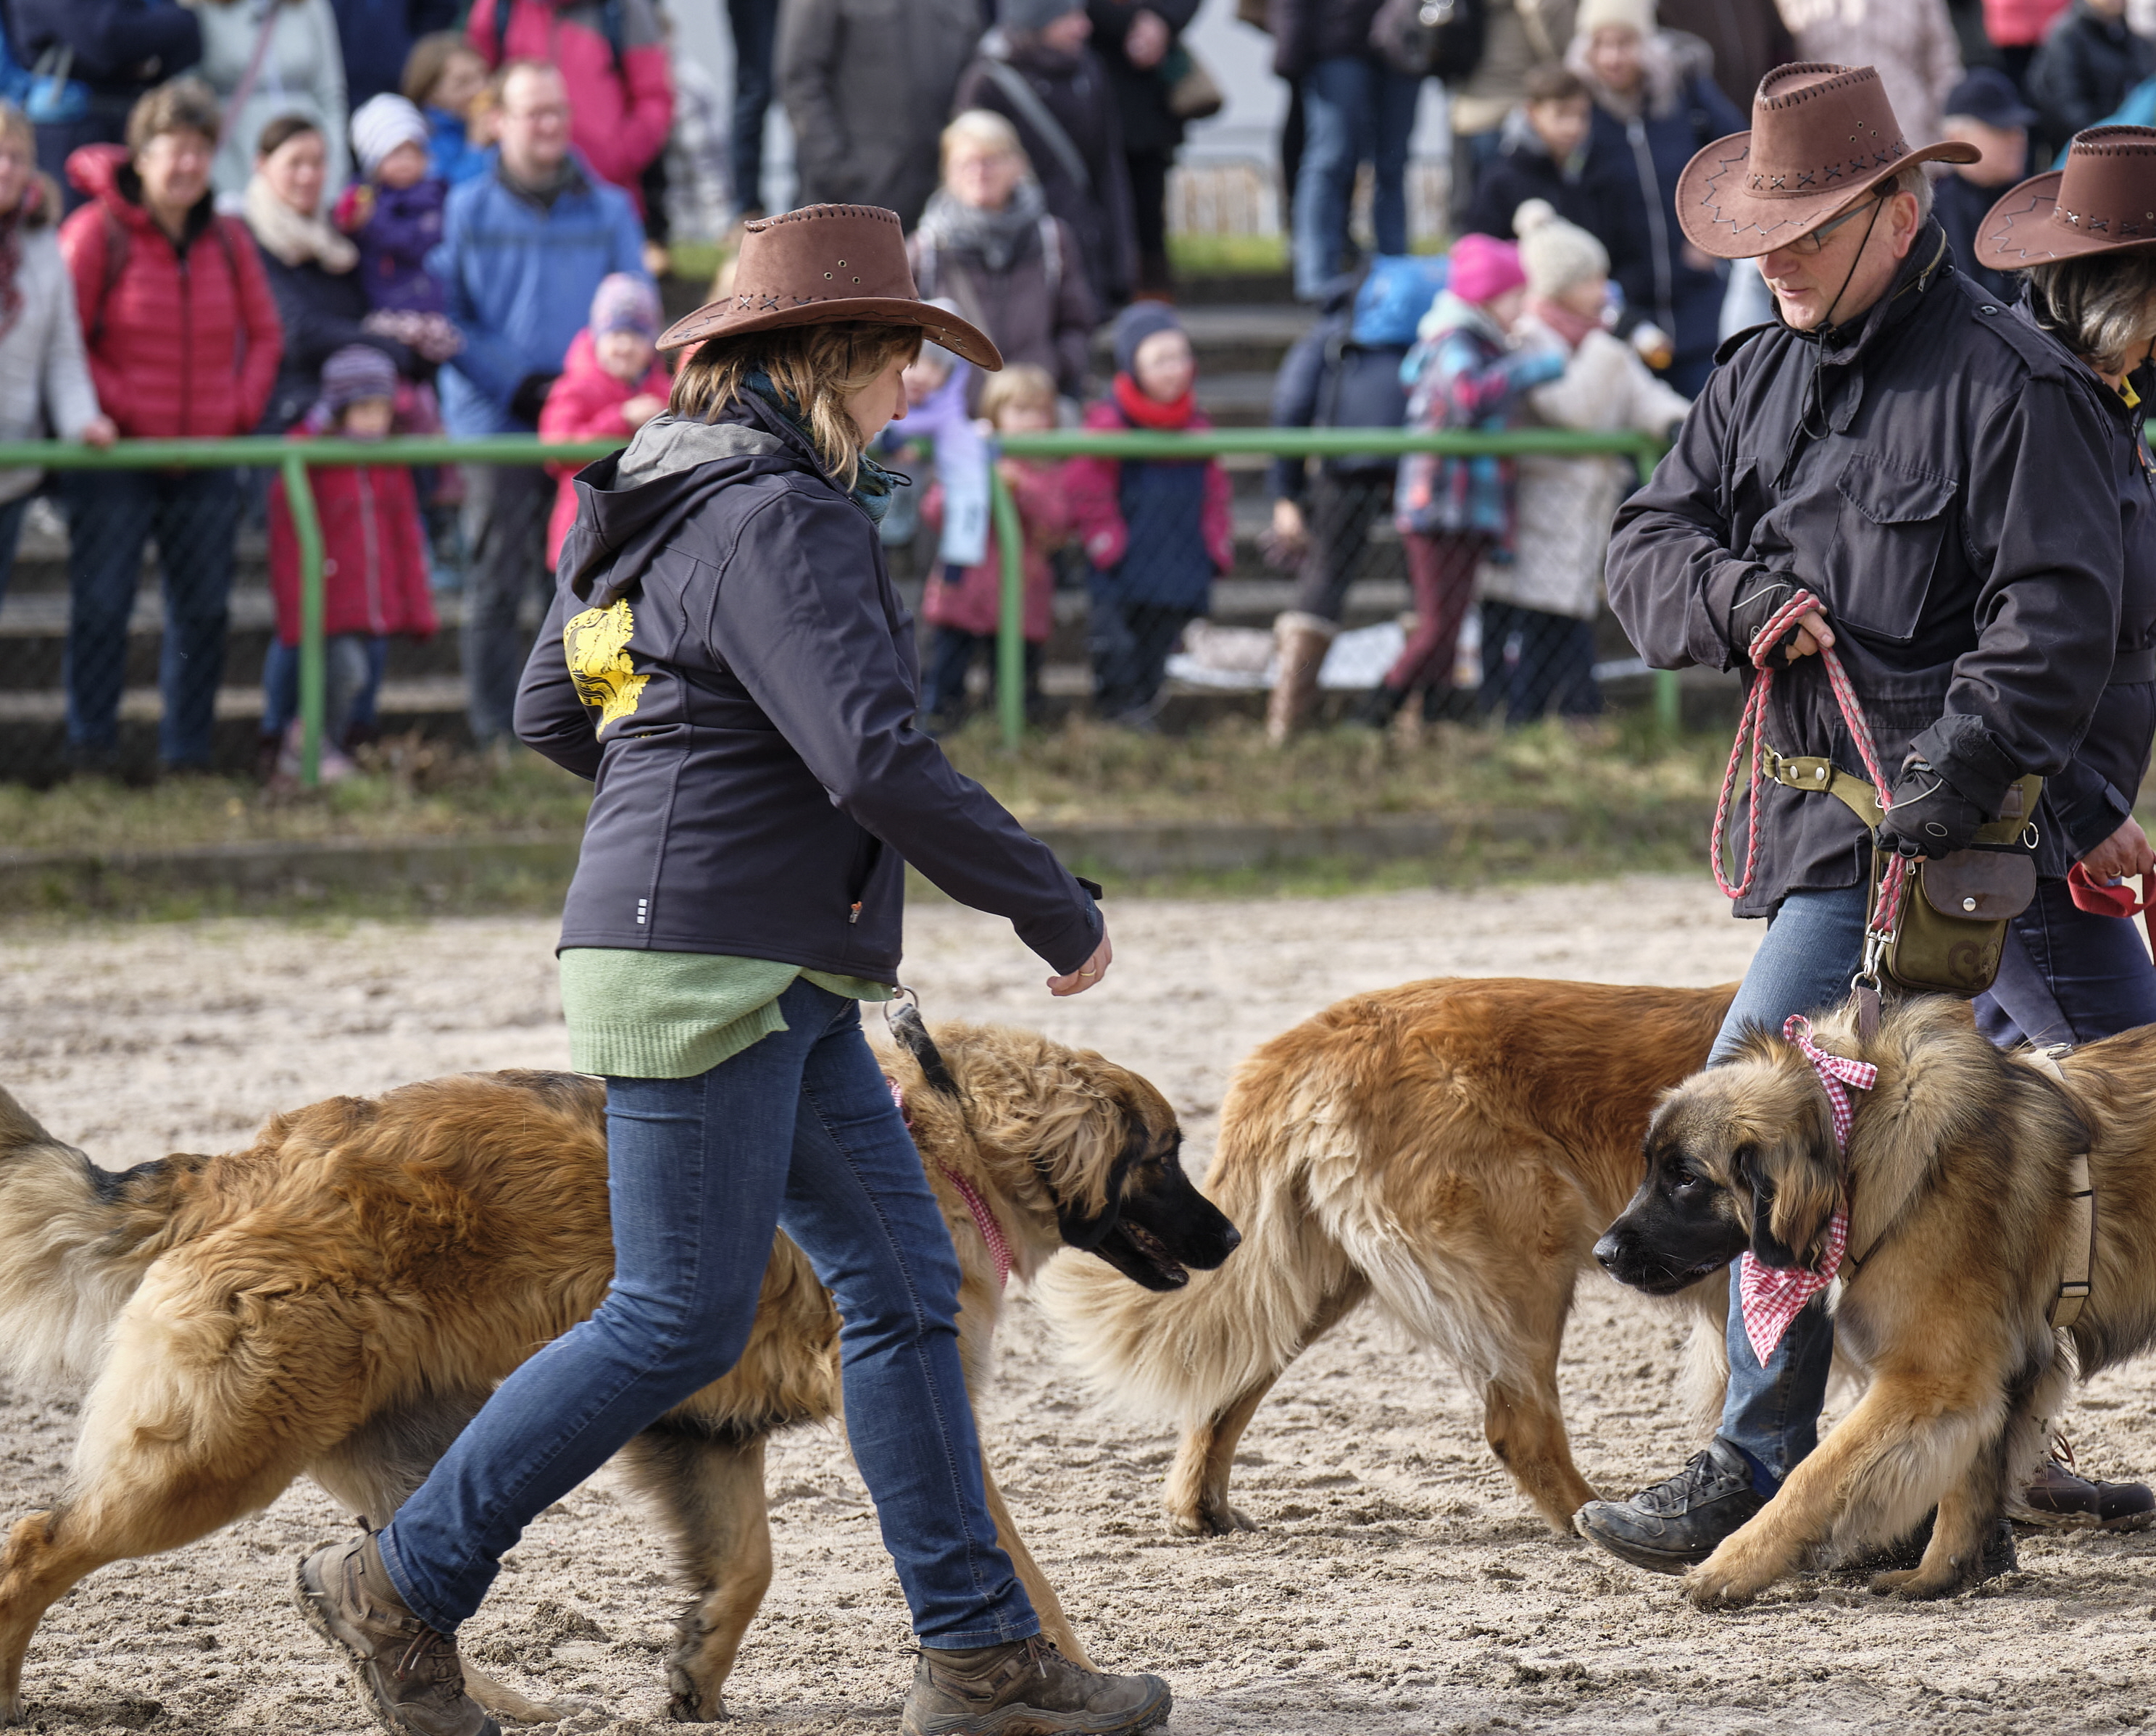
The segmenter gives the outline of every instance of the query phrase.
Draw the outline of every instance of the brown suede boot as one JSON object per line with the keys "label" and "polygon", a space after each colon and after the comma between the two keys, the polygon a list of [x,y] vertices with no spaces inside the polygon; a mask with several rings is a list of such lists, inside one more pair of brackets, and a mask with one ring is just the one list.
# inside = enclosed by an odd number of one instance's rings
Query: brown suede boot
{"label": "brown suede boot", "polygon": [[372,1534],[346,1544],[331,1545],[300,1561],[295,1577],[295,1598],[310,1626],[348,1655],[355,1682],[375,1720],[393,1736],[501,1736],[499,1726],[464,1690],[464,1673],[452,1639],[431,1629],[408,1609],[387,1573]]}
{"label": "brown suede boot", "polygon": [[1116,1736],[1152,1729],[1166,1720],[1173,1704],[1168,1683],[1152,1675],[1114,1676],[1093,1672],[1070,1663],[1044,1636],[975,1649],[921,1651],[913,1687],[904,1704],[901,1726],[906,1736],[1056,1736],[1060,1733],[1084,1733],[1084,1736]]}
{"label": "brown suede boot", "polygon": [[1270,745],[1281,747],[1307,724],[1318,703],[1318,673],[1338,628],[1337,624],[1314,615],[1289,610],[1277,617],[1275,623],[1276,672],[1267,704],[1266,734]]}

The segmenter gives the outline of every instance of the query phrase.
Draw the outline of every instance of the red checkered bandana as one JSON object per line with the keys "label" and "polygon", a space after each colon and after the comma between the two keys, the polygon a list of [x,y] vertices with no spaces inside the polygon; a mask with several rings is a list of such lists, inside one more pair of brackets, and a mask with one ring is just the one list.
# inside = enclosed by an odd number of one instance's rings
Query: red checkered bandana
{"label": "red checkered bandana", "polygon": [[[1798,1313],[1834,1280],[1846,1250],[1848,1225],[1845,1207],[1838,1206],[1828,1223],[1822,1257],[1816,1269],[1768,1267],[1748,1251],[1741,1257],[1739,1278],[1740,1300],[1747,1336],[1763,1367]],[[1848,1087],[1870,1091],[1876,1086],[1876,1067],[1824,1051],[1811,1040],[1810,1021],[1799,1014],[1785,1021],[1784,1037],[1798,1047],[1814,1067],[1829,1098],[1837,1155],[1845,1155],[1854,1118]]]}

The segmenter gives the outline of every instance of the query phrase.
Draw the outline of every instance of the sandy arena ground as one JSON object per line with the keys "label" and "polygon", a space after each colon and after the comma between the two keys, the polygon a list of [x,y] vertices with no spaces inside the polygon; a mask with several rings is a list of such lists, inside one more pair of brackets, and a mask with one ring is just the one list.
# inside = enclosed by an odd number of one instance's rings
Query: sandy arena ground
{"label": "sandy arena ground", "polygon": [[[983,1430],[1019,1521],[1102,1663],[1161,1670],[1176,1686],[1175,1732],[1820,1732],[1866,1729],[2059,1733],[2142,1724],[2156,1687],[2156,1536],[2027,1539],[2008,1587],[1933,1606],[1891,1606],[1832,1585],[1804,1584],[1737,1616],[1693,1615],[1662,1580],[1545,1533],[1481,1442],[1478,1406],[1447,1368],[1366,1319],[1353,1319],[1290,1370],[1246,1436],[1236,1480],[1257,1534],[1205,1542],[1166,1536],[1155,1503],[1169,1435],[1088,1409],[1059,1371],[1037,1314],[1016,1303]],[[340,930],[245,923],[0,935],[0,1079],[57,1132],[110,1165],[241,1144],[268,1111],[458,1069],[565,1064],[547,921],[502,919]],[[916,913],[908,971],[932,1016],[1027,1022],[1147,1070],[1178,1105],[1202,1162],[1227,1068],[1249,1046],[1347,992],[1450,971],[1705,984],[1738,975],[1756,937],[1703,882],[1638,879],[1599,886],[1223,904],[1119,902],[1111,910],[1120,959],[1101,991],[1057,1004],[1040,990],[1045,970],[994,922],[941,904]],[[291,1559],[345,1523],[310,1483],[251,1520],[167,1558],[106,1569],[52,1612],[29,1655],[28,1718],[44,1731],[355,1733],[368,1728],[331,1662],[285,1601]],[[858,1481],[837,1438],[820,1430],[785,1438],[771,1455],[778,1577],[732,1683],[735,1728],[771,1733],[891,1732],[911,1663],[903,1612]],[[465,1641],[528,1691],[583,1703],[547,1730],[632,1733],[665,1728],[658,1652],[675,1610],[661,1553],[603,1475],[533,1526]],[[1676,1468],[1696,1444],[1667,1401],[1680,1344],[1671,1322],[1599,1278],[1584,1283],[1566,1356],[1567,1402],[1582,1471],[1605,1491],[1625,1491]],[[2097,1381],[2072,1421],[2083,1464],[2102,1474],[2156,1469],[2155,1365]],[[0,1390],[0,1442],[11,1515],[54,1496],[74,1434],[69,1407]]]}

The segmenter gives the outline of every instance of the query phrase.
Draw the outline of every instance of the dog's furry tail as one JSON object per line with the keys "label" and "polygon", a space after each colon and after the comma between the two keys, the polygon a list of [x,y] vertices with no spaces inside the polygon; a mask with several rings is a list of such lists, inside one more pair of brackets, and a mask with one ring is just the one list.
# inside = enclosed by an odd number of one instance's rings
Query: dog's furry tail
{"label": "dog's furry tail", "polygon": [[153,1238],[168,1218],[172,1182],[199,1160],[171,1158],[120,1174],[99,1170],[82,1152],[56,1139],[8,1093],[0,1089],[0,1373],[28,1388],[46,1392],[78,1392],[94,1380],[105,1360],[111,1329],[155,1255]]}
{"label": "dog's furry tail", "polygon": [[1260,1130],[1299,1124],[1257,1112],[1244,1093],[1231,1089],[1205,1191],[1241,1232],[1242,1243],[1217,1271],[1193,1271],[1184,1288],[1159,1293],[1139,1288],[1096,1258],[1065,1251],[1036,1280],[1035,1294],[1071,1363],[1098,1399],[1131,1413],[1190,1425],[1212,1415],[1239,1395],[1271,1379],[1297,1354],[1332,1297],[1359,1290],[1363,1280],[1296,1181],[1309,1154],[1266,1150]]}

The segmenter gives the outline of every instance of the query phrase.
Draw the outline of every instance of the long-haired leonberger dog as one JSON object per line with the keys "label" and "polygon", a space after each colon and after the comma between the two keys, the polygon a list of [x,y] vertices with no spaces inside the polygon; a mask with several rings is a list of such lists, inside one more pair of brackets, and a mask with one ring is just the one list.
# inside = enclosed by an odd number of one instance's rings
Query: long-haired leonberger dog
{"label": "long-haired leonberger dog", "polygon": [[[1877,1067],[1874,1088],[1848,1090],[1854,1119],[1845,1158],[1837,1154],[1828,1093],[1805,1054],[1778,1035],[1754,1033],[1734,1060],[1686,1082],[1656,1109],[1646,1141],[1646,1180],[1596,1251],[1611,1274],[1649,1293],[1666,1293],[1715,1273],[1748,1249],[1772,1267],[1813,1267],[1837,1207],[1846,1210],[1846,1249],[1833,1308],[1837,1345],[1869,1375],[1864,1395],[1757,1515],[1685,1576],[1686,1594],[1702,1608],[1742,1605],[1785,1575],[1910,1535],[1936,1503],[1938,1518],[1919,1564],[1873,1579],[1873,1590],[1917,1600],[1949,1595],[1980,1575],[1984,1543],[2042,1452],[2042,1418],[2058,1415],[2068,1382],[2135,1355],[2156,1342],[2156,1027],[2118,1036],[2066,1057],[2061,1080],[2028,1052],[2002,1053],[1976,1032],[1965,1004],[1934,996],[1903,1002],[1864,1041],[1851,1008],[1818,1019],[1812,1039],[1820,1049]],[[2086,1221],[2071,1196],[2073,1160],[2086,1151],[2096,1193],[2092,1289],[2069,1330],[2054,1330],[2051,1309]]]}
{"label": "long-haired leonberger dog", "polygon": [[[63,1500],[15,1523],[0,1560],[0,1715],[18,1717],[23,1657],[45,1609],[98,1566],[186,1544],[265,1506],[304,1472],[366,1523],[386,1522],[506,1373],[598,1306],[612,1276],[603,1084],[575,1075],[509,1073],[441,1078],[368,1098],[336,1098],[270,1120],[249,1150],[219,1156],[176,1155],[116,1175],[98,1170],[0,1092],[0,1369],[26,1388],[82,1397],[80,1432]],[[946,1023],[931,1044],[916,1021],[907,1052],[886,1057],[962,1262],[961,1354],[973,1390],[986,1379],[1002,1292],[986,1233],[997,1227],[1022,1278],[1073,1240],[1139,1286],[1173,1288],[1233,1250],[1236,1232],[1183,1175],[1175,1114],[1150,1083],[1099,1056],[1016,1031]],[[721,1688],[771,1576],[763,1445],[773,1431],[838,1415],[838,1318],[804,1256],[781,1234],[765,1273],[755,1328],[737,1366],[630,1442],[618,1462],[665,1521],[690,1595],[668,1665],[673,1717],[702,1721],[722,1716]],[[1050,1635],[1075,1660],[1086,1654],[990,1480],[988,1496],[999,1534]],[[474,1696],[515,1718],[551,1713],[468,1669]],[[993,1217],[978,1223],[968,1191]]]}
{"label": "long-haired leonberger dog", "polygon": [[[1642,1137],[1656,1098],[1702,1064],[1735,988],[1680,990],[1512,979],[1427,981],[1345,1000],[1255,1049],[1233,1075],[1204,1190],[1242,1228],[1244,1252],[1173,1293],[1142,1293],[1078,1262],[1057,1262],[1038,1291],[1066,1347],[1104,1397],[1182,1423],[1184,1433],[1163,1497],[1172,1527],[1193,1534],[1253,1529],[1229,1500],[1231,1463],[1239,1442],[1269,1389],[1301,1352],[1368,1299],[1482,1393],[1488,1444],[1554,1531],[1569,1535],[1576,1508],[1595,1496],[1572,1460],[1555,1374],[1575,1284],[1596,1239],[1640,1182]],[[1717,1279],[1692,1298],[1707,1329],[1694,1332],[1694,1407],[1722,1379],[1721,1326],[1727,1287]]]}

